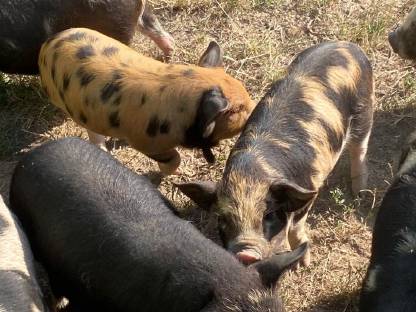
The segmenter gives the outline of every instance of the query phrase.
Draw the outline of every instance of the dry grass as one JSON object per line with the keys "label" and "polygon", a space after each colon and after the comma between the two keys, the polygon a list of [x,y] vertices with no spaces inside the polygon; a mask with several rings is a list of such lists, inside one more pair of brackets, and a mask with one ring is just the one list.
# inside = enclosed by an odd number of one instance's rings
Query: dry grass
{"label": "dry grass", "polygon": [[[176,52],[171,62],[195,63],[210,40],[216,39],[225,50],[226,66],[229,73],[244,81],[253,97],[257,100],[261,98],[270,83],[284,73],[285,68],[299,51],[317,42],[334,39],[349,40],[360,44],[370,57],[375,71],[377,104],[374,132],[370,143],[369,162],[371,173],[368,195],[360,202],[348,199],[348,162],[343,158],[324,188],[309,220],[313,245],[312,266],[288,274],[283,282],[281,291],[289,311],[357,311],[357,296],[369,256],[371,234],[368,226],[391,178],[397,153],[400,143],[413,127],[415,115],[413,105],[416,92],[413,67],[391,54],[386,38],[388,31],[400,21],[414,1],[392,0],[296,0],[154,0],[153,4],[165,27],[176,38]],[[66,118],[40,95],[37,78],[2,75],[0,81],[0,173],[7,179],[2,179],[2,191],[7,185],[9,162],[18,159],[21,154],[36,145],[48,140],[71,135],[86,137],[85,131]],[[216,149],[218,162],[210,167],[201,159],[199,151],[181,151],[183,158],[180,176],[169,178],[162,182],[160,190],[185,211],[190,203],[170,185],[173,180],[219,179],[226,159],[233,142],[229,140]],[[158,169],[155,164],[132,149],[125,147],[113,150],[115,157],[137,172],[145,172]],[[146,54],[160,57],[160,52],[149,40],[138,34],[133,47]],[[206,233],[210,227],[204,215],[197,213],[191,217],[198,221]]]}

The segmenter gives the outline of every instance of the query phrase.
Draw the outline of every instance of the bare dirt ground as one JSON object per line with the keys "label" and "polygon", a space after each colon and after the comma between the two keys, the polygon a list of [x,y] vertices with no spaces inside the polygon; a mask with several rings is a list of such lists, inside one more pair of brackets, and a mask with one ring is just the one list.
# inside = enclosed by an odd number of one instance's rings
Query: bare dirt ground
{"label": "bare dirt ground", "polygon": [[[176,49],[172,63],[195,63],[210,41],[214,39],[224,48],[227,71],[244,82],[255,100],[259,100],[273,80],[282,76],[286,67],[298,52],[318,42],[337,39],[356,42],[366,51],[373,65],[375,73],[377,102],[374,130],[370,141],[369,162],[371,173],[368,190],[362,200],[354,200],[349,197],[348,159],[344,156],[324,187],[309,219],[311,237],[313,245],[311,266],[286,275],[281,290],[288,311],[335,312],[357,311],[358,294],[368,261],[371,243],[371,225],[375,212],[392,177],[402,141],[413,129],[416,115],[413,105],[416,94],[415,72],[411,64],[401,60],[391,52],[387,42],[387,34],[408,12],[415,1],[391,0],[217,0],[164,0],[152,2],[164,26],[176,38]],[[67,136],[81,136],[86,138],[86,132],[54,107],[41,95],[38,78],[0,75],[0,193],[7,194],[8,181],[14,162],[29,149],[46,141]],[[189,211],[190,203],[172,185],[171,181],[186,181],[198,179],[219,179],[226,159],[234,140],[228,140],[216,148],[217,162],[214,166],[207,165],[198,151],[181,150],[182,162],[179,175],[164,180],[160,187],[163,193],[185,212]],[[129,167],[138,172],[157,170],[156,163],[127,147],[112,150],[114,156]],[[160,57],[160,51],[146,38],[137,33],[133,47],[146,55]],[[189,216],[206,234],[211,235],[210,223],[202,212],[196,211]]]}

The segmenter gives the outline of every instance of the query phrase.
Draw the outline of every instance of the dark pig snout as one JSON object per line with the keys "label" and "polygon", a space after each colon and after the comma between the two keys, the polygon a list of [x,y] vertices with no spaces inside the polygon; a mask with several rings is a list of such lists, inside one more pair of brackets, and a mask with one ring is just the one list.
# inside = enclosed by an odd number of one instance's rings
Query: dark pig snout
{"label": "dark pig snout", "polygon": [[389,33],[388,38],[389,43],[395,53],[399,52],[398,51],[398,40],[397,31],[393,31]]}

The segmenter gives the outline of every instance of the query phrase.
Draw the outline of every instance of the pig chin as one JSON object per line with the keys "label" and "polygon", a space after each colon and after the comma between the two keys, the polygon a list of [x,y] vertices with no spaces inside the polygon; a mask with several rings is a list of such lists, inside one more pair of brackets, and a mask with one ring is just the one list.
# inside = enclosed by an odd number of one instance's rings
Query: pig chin
{"label": "pig chin", "polygon": [[237,259],[245,265],[249,265],[256,262],[269,257],[271,255],[270,244],[264,238],[253,236],[247,236],[241,237],[241,236],[233,240],[228,243],[228,250],[235,255]]}

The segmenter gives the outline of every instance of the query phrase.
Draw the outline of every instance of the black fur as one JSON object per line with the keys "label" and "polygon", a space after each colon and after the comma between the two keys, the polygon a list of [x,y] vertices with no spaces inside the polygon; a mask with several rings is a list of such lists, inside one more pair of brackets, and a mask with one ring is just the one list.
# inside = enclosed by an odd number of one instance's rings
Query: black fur
{"label": "black fur", "polygon": [[118,128],[120,125],[120,121],[119,112],[117,111],[113,112],[109,115],[109,120],[110,126],[114,128]]}
{"label": "black fur", "polygon": [[152,117],[149,122],[146,131],[147,135],[151,137],[155,137],[158,133],[160,125],[160,120],[159,122],[158,115],[157,117],[156,115]]}
{"label": "black fur", "polygon": [[86,115],[82,112],[80,112],[79,117],[80,120],[84,125],[87,124],[88,119],[87,119]]}
{"label": "black fur", "polygon": [[[26,154],[17,166],[12,178],[10,198],[12,210],[17,214],[28,236],[36,258],[42,262],[49,273],[53,291],[68,298],[73,305],[90,311],[135,312],[179,311],[184,312],[229,312],[228,306],[237,306],[237,311],[254,312],[279,312],[284,311],[276,293],[267,295],[256,303],[250,303],[248,294],[251,289],[265,290],[258,275],[253,268],[246,268],[230,254],[206,238],[188,222],[177,217],[171,204],[163,197],[146,177],[137,175],[123,166],[107,153],[80,139],[69,138],[48,143]],[[257,267],[267,276],[267,271],[273,269],[274,280],[292,261],[287,262],[276,271],[266,263]]]}
{"label": "black fur", "polygon": [[77,71],[76,76],[80,79],[80,83],[81,87],[85,87],[96,78],[95,74],[91,73],[89,73],[82,67],[80,67]]}
{"label": "black fur", "polygon": [[76,57],[82,60],[82,59],[86,59],[90,57],[95,55],[95,51],[92,45],[86,45],[79,48],[76,54]]}
{"label": "black fur", "polygon": [[[383,200],[378,213],[373,231],[372,252],[369,268],[364,282],[360,300],[360,312],[409,312],[416,311],[416,273],[414,269],[416,265],[416,164],[411,169],[397,178],[390,187]],[[367,288],[371,285],[372,289]]]}
{"label": "black fur", "polygon": [[109,82],[105,84],[101,91],[101,99],[104,103],[110,99],[114,94],[118,93],[121,89],[121,83],[120,79],[122,78],[122,74],[117,70],[113,73],[112,81]]}
{"label": "black fur", "polygon": [[167,120],[165,120],[165,122],[164,120],[160,126],[160,133],[163,134],[168,134],[170,130],[170,128],[171,126],[169,121]]}
{"label": "black fur", "polygon": [[107,57],[110,57],[117,53],[120,50],[116,47],[111,46],[109,47],[104,48],[102,54]]}

